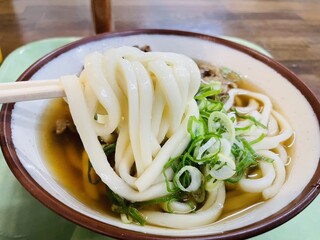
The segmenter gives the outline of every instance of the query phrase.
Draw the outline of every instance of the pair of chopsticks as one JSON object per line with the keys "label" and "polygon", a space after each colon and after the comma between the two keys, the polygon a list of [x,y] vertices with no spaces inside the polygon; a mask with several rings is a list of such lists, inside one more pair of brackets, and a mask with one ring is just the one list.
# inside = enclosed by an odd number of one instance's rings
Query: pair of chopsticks
{"label": "pair of chopsticks", "polygon": [[65,93],[62,85],[59,79],[55,79],[51,80],[31,81],[22,81],[10,83],[0,83],[0,103],[5,103],[25,101],[41,99],[56,98],[61,97],[65,97]]}

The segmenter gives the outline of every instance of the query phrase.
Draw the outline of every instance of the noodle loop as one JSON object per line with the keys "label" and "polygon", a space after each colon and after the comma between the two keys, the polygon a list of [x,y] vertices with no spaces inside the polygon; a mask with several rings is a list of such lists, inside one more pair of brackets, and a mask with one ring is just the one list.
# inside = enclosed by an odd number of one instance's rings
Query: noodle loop
{"label": "noodle loop", "polygon": [[[183,55],[173,53],[145,52],[133,47],[110,48],[103,54],[96,52],[89,54],[85,59],[84,68],[79,79],[75,76],[67,76],[60,78],[65,90],[71,114],[87,154],[82,165],[87,166],[89,161],[96,173],[113,193],[120,198],[122,212],[118,212],[124,222],[130,223],[132,219],[123,208],[127,200],[132,205],[147,204],[141,211],[148,223],[173,228],[190,228],[212,223],[218,219],[225,203],[226,189],[232,183],[234,187],[250,193],[260,193],[265,200],[276,195],[284,183],[286,175],[285,168],[288,156],[283,143],[292,136],[293,132],[289,124],[282,115],[274,110],[271,101],[266,95],[238,88],[232,88],[222,93],[222,82],[203,82],[197,64],[191,59]],[[101,146],[101,140],[105,144],[115,144],[114,163],[110,163]],[[99,193],[86,183],[86,189],[93,198],[99,198]],[[250,166],[258,169],[261,174],[253,178],[248,174]],[[148,207],[151,201],[156,202],[152,207]],[[84,177],[87,168],[82,169]],[[224,180],[231,183],[225,185]]]}

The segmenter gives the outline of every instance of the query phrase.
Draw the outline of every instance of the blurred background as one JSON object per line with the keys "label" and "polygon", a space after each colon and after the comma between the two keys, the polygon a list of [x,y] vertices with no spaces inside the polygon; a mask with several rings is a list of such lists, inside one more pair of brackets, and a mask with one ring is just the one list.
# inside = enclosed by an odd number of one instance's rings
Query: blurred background
{"label": "blurred background", "polygon": [[[245,39],[260,45],[272,54],[274,58],[284,64],[299,75],[315,89],[320,89],[320,81],[314,81],[320,78],[320,4],[319,0],[213,0],[163,0],[159,1],[145,0],[112,0],[111,5],[111,25],[113,31],[142,28],[156,28],[177,29],[197,32],[219,36],[230,36]],[[4,58],[16,48],[26,43],[45,38],[68,36],[77,36],[81,37],[95,34],[95,30],[92,15],[90,0],[0,0],[0,44]],[[93,0],[101,3],[106,0]]]}

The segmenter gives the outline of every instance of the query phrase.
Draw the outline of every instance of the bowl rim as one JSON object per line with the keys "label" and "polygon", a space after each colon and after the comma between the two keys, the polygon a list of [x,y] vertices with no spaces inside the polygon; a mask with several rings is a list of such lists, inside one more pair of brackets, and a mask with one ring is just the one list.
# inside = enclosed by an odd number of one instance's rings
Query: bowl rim
{"label": "bowl rim", "polygon": [[[22,185],[37,199],[47,207],[63,217],[77,224],[101,234],[122,239],[162,239],[232,239],[239,239],[251,237],[268,231],[286,222],[295,216],[308,206],[316,197],[320,191],[320,159],[317,168],[312,178],[308,184],[300,194],[293,201],[276,213],[268,217],[257,222],[241,228],[227,231],[218,234],[198,236],[163,236],[124,229],[104,223],[78,212],[62,203],[57,199],[52,196],[35,181],[24,168],[18,157],[12,140],[11,129],[11,115],[14,108],[14,102],[9,104],[3,104],[0,114],[0,142],[2,151],[5,159],[11,171]],[[27,81],[33,74],[50,61],[65,52],[84,44],[109,38],[122,37],[144,34],[169,35],[183,36],[205,40],[224,45],[244,53],[265,64],[276,71],[294,85],[304,96],[311,106],[318,120],[320,126],[320,103],[318,99],[309,87],[292,72],[287,68],[278,62],[250,48],[218,37],[197,33],[177,30],[155,29],[136,29],[138,30],[118,31],[89,36],[63,46],[53,51],[41,58],[33,64],[19,77],[17,81]]]}

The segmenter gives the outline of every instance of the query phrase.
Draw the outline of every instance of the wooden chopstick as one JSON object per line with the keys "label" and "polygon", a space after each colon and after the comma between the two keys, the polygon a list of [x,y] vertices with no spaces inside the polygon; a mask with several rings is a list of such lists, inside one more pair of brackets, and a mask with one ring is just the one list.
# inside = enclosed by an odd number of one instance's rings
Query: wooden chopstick
{"label": "wooden chopstick", "polygon": [[59,79],[55,79],[51,80],[31,81],[22,81],[10,83],[0,83],[0,103],[7,103],[14,102],[27,101],[41,99],[56,98],[61,97],[65,97],[65,93],[62,85]]}

